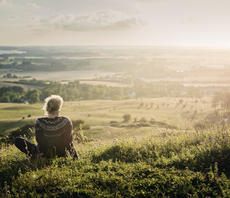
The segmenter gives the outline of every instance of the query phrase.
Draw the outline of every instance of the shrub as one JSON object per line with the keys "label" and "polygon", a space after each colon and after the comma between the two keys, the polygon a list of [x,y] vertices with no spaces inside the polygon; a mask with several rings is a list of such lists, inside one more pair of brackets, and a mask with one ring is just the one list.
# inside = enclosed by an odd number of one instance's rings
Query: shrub
{"label": "shrub", "polygon": [[149,122],[152,124],[154,124],[156,122],[154,118],[151,118]]}
{"label": "shrub", "polygon": [[111,121],[110,124],[112,127],[115,127],[119,125],[120,124],[116,121]]}
{"label": "shrub", "polygon": [[82,129],[85,130],[89,130],[91,128],[90,125],[82,125]]}
{"label": "shrub", "polygon": [[144,104],[142,101],[139,106],[139,108],[143,106]]}
{"label": "shrub", "polygon": [[78,130],[75,129],[73,132],[73,139],[77,141],[79,143],[83,143],[87,142],[87,138],[84,134],[83,129],[82,131],[82,126],[80,123],[79,126]]}
{"label": "shrub", "polygon": [[112,98],[112,100],[121,100],[121,97],[118,95],[114,95]]}
{"label": "shrub", "polygon": [[144,117],[143,117],[138,121],[142,123],[147,123],[148,122],[146,118]]}
{"label": "shrub", "polygon": [[15,138],[19,136],[22,136],[28,138],[26,139],[31,139],[35,136],[34,123],[30,122],[31,123],[27,123],[19,128],[20,129],[13,130],[15,131],[10,132],[10,135],[2,139],[1,138],[1,142],[9,143],[13,143]]}
{"label": "shrub", "polygon": [[131,119],[131,115],[130,114],[127,114],[123,115],[123,117],[124,121],[123,119],[124,122],[129,122]]}

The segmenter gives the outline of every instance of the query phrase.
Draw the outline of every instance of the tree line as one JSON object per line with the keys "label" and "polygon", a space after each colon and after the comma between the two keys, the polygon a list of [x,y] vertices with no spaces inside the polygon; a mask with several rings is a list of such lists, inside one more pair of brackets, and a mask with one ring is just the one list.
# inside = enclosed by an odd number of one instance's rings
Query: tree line
{"label": "tree line", "polygon": [[22,87],[17,86],[9,87],[4,87],[0,88],[0,102],[28,102],[32,104],[42,101],[47,97],[51,95],[58,95],[62,96],[65,101],[83,100],[87,100],[110,99],[115,100],[128,99],[132,97],[136,98],[140,98],[145,97],[145,98],[160,97],[202,97],[203,95],[199,88],[191,87],[185,87],[181,84],[177,83],[148,83],[136,84],[131,87],[113,87],[102,85],[98,85],[82,84],[78,81],[70,82],[67,84],[63,84],[59,82],[52,82],[38,81],[35,79],[30,80],[26,80],[20,81],[24,84],[30,84],[44,86],[40,89],[29,89],[25,92]]}

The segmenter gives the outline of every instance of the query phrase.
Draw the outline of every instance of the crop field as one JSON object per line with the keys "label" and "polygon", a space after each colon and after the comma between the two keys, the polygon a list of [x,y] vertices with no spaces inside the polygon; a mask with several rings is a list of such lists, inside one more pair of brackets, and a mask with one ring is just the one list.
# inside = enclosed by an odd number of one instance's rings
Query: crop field
{"label": "crop field", "polygon": [[[20,77],[29,76],[38,80],[58,81],[66,80],[71,81],[83,79],[92,79],[96,77],[102,77],[110,75],[113,75],[117,72],[109,72],[97,70],[81,70],[77,71],[56,71],[48,72],[42,71],[43,72],[36,71],[38,72],[30,71],[13,72],[7,71],[13,75],[15,74],[16,75]],[[1,75],[0,77],[0,81],[9,80],[7,79],[2,77],[7,73]]]}
{"label": "crop field", "polygon": [[[0,89],[2,87],[6,87],[17,86],[21,87],[26,91],[29,89],[40,89],[43,87],[34,85],[29,85],[14,83],[4,82],[0,82]],[[13,79],[12,81],[14,81]]]}
{"label": "crop field", "polygon": [[129,84],[120,83],[118,82],[114,82],[98,81],[92,81],[94,80],[89,81],[85,80],[81,80],[80,83],[83,84],[89,84],[94,86],[97,85],[103,85],[111,87],[122,87],[133,86]]}

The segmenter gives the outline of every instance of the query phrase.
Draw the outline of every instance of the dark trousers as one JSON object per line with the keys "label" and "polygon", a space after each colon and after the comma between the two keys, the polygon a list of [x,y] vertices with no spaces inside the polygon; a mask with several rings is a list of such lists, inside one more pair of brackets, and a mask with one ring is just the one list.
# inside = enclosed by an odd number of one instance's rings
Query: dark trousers
{"label": "dark trousers", "polygon": [[15,146],[24,153],[32,157],[32,158],[36,156],[36,154],[40,153],[39,152],[38,148],[36,147],[38,146],[30,142],[24,138],[20,137],[16,137],[15,140]]}

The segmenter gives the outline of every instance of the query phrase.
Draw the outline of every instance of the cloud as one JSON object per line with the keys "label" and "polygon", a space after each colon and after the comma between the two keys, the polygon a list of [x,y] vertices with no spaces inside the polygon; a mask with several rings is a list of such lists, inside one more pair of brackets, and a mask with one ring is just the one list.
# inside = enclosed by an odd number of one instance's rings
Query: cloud
{"label": "cloud", "polygon": [[0,4],[6,4],[7,2],[7,0],[0,0]]}
{"label": "cloud", "polygon": [[40,8],[42,7],[34,3],[28,3],[27,2],[26,7],[33,8]]}
{"label": "cloud", "polygon": [[34,20],[38,22],[43,25],[45,25],[59,29],[64,29],[74,31],[80,31],[103,30],[113,30],[130,29],[139,28],[143,26],[147,25],[147,22],[142,19],[135,16],[131,16],[118,11],[108,10],[100,10],[102,11],[97,11],[89,14],[79,15],[67,14],[69,15],[58,14],[54,14],[50,16],[42,17],[34,17]]}
{"label": "cloud", "polygon": [[8,19],[13,19],[11,20],[17,19],[20,17],[16,15],[12,15],[8,17],[10,18]]}
{"label": "cloud", "polygon": [[189,17],[185,20],[181,22],[184,24],[194,21],[194,18],[193,17]]}
{"label": "cloud", "polygon": [[0,0],[0,5],[3,5],[13,7],[22,7],[22,6],[12,3],[11,0]]}
{"label": "cloud", "polygon": [[0,4],[5,5],[10,5],[11,3],[10,4],[9,0],[0,0]]}

